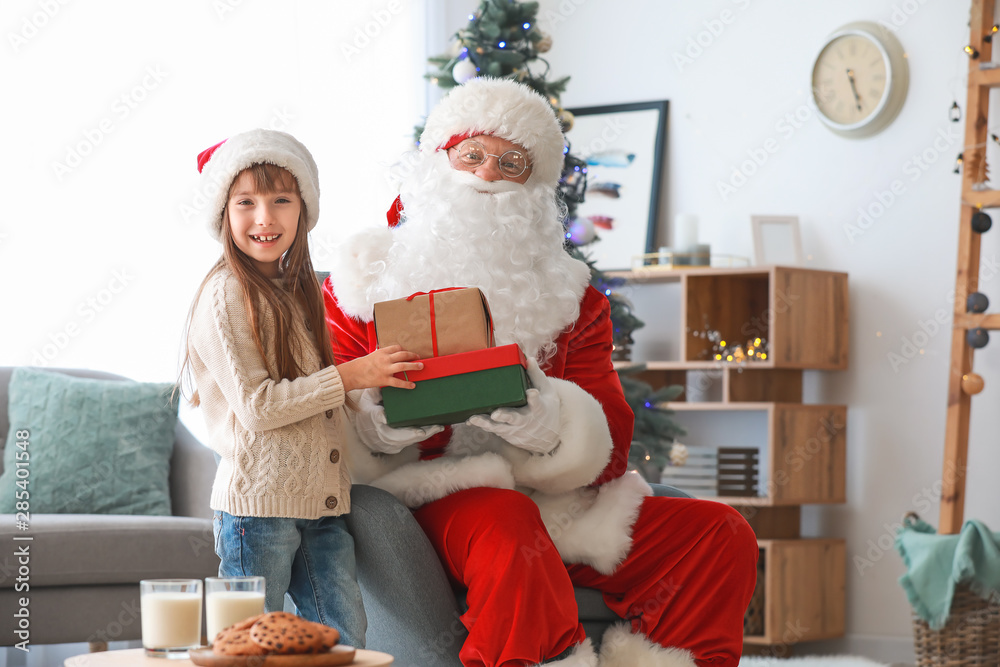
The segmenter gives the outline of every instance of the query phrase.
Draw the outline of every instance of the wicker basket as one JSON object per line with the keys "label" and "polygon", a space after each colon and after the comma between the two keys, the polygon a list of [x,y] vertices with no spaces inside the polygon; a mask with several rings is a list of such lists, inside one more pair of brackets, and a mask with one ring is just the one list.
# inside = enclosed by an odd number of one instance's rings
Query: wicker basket
{"label": "wicker basket", "polygon": [[995,598],[991,601],[980,597],[965,586],[956,586],[947,624],[941,631],[931,630],[926,622],[914,615],[914,636],[917,667],[953,667],[984,666],[997,667],[1000,663],[1000,601]]}

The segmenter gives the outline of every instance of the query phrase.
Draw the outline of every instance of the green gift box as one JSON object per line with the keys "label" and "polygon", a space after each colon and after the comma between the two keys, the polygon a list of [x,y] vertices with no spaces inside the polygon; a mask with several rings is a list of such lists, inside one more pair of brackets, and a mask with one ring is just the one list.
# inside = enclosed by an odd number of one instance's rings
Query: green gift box
{"label": "green gift box", "polygon": [[530,386],[526,369],[527,362],[518,345],[512,344],[467,352],[423,359],[424,368],[420,371],[414,371],[398,374],[401,379],[407,379],[416,383],[415,389],[382,388],[382,396],[388,425],[395,427],[461,423],[474,414],[487,414],[500,407],[518,407],[527,404],[526,391]]}

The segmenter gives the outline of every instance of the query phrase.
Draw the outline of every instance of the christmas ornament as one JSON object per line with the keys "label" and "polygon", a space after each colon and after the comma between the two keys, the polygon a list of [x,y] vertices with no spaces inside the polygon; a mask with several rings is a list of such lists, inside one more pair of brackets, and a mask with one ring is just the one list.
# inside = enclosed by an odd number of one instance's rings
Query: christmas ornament
{"label": "christmas ornament", "polygon": [[990,229],[992,224],[991,216],[981,211],[978,211],[972,215],[972,230],[977,233],[984,233]]}
{"label": "christmas ornament", "polygon": [[979,349],[983,348],[989,343],[989,334],[987,330],[980,327],[968,330],[967,335],[967,342],[972,348]]}
{"label": "christmas ornament", "polygon": [[573,127],[575,117],[571,112],[565,109],[560,109],[558,113],[558,118],[562,126],[564,132],[570,131]]}
{"label": "christmas ornament", "polygon": [[456,63],[452,70],[452,78],[459,84],[463,84],[477,76],[477,69],[474,63],[467,58]]}
{"label": "christmas ornament", "polygon": [[671,465],[678,466],[683,466],[687,461],[689,454],[687,447],[683,444],[674,442],[671,447],[669,455]]}
{"label": "christmas ornament", "polygon": [[595,227],[592,221],[588,218],[574,218],[568,227],[567,234],[567,238],[576,245],[585,245],[590,243],[595,239],[596,235]]}
{"label": "christmas ornament", "polygon": [[978,292],[974,292],[969,295],[967,299],[967,312],[972,313],[983,313],[989,308],[989,299],[985,294]]}
{"label": "christmas ornament", "polygon": [[553,41],[551,36],[543,33],[542,39],[535,43],[535,50],[539,53],[544,53],[550,50],[552,46]]}
{"label": "christmas ornament", "polygon": [[974,395],[979,393],[984,389],[985,383],[983,378],[978,374],[974,373],[963,375],[961,385],[963,392],[969,395]]}

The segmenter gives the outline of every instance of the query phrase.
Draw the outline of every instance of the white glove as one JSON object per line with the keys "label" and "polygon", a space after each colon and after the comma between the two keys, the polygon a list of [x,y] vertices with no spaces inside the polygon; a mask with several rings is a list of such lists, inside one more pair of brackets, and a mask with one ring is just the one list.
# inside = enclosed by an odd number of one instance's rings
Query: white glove
{"label": "white glove", "polygon": [[444,426],[438,425],[423,427],[393,427],[388,425],[382,400],[380,389],[370,387],[362,393],[354,420],[356,430],[361,441],[372,451],[388,454],[397,454],[404,448],[423,441],[444,430]]}
{"label": "white glove", "polygon": [[561,403],[556,390],[551,381],[540,369],[536,361],[532,359],[528,364],[528,375],[531,380],[533,387],[527,390],[527,405],[519,408],[498,408],[489,415],[475,415],[469,418],[466,423],[497,435],[513,445],[535,454],[548,454],[560,443],[560,415]]}

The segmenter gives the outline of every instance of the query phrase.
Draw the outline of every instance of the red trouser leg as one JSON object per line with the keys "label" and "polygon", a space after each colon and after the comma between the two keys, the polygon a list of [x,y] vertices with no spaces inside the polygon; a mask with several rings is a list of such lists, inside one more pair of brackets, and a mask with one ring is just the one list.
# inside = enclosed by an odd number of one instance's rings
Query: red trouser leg
{"label": "red trouser leg", "polygon": [[681,648],[691,651],[699,665],[736,667],[742,650],[743,618],[755,586],[758,549],[754,534],[742,516],[730,507],[716,502],[682,498],[646,497],[633,531],[633,546],[626,560],[609,577],[579,563],[568,567],[574,585],[601,590],[609,607],[621,617],[631,620],[633,632],[640,632],[660,646]]}
{"label": "red trouser leg", "polygon": [[585,634],[579,621],[572,582],[542,522],[536,505],[520,492],[502,489],[477,488],[457,492],[424,506],[415,512],[415,516],[433,545],[450,577],[468,590],[468,610],[461,619],[470,633],[459,655],[465,667],[524,667],[554,656],[584,640]]}

